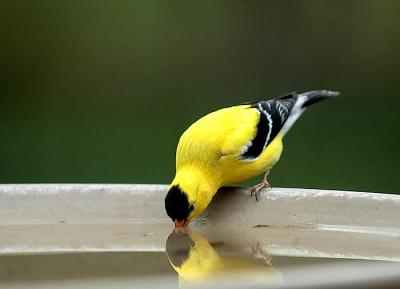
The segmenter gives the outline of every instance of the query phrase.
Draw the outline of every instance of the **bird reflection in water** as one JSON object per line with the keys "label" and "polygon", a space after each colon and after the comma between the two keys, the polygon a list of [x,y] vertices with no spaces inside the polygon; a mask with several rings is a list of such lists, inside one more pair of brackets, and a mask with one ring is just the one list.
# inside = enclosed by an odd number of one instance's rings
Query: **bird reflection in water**
{"label": "bird reflection in water", "polygon": [[278,283],[282,281],[281,273],[272,267],[270,263],[271,257],[269,257],[261,251],[259,245],[253,248],[254,257],[263,259],[267,262],[261,262],[257,260],[236,256],[224,256],[219,254],[208,241],[198,233],[191,229],[185,228],[177,228],[169,236],[166,243],[166,250],[170,263],[179,276],[179,288],[186,288],[202,286],[219,285],[225,283],[230,283],[248,285],[264,285],[274,283]]}

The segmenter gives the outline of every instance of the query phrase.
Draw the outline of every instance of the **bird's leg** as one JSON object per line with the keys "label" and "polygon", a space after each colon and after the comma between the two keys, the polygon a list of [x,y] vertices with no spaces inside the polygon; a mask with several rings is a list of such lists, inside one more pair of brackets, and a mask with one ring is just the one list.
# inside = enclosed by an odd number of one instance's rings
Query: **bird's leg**
{"label": "bird's leg", "polygon": [[271,262],[273,257],[268,252],[264,251],[262,247],[258,241],[257,244],[254,246],[252,246],[252,250],[253,256],[257,259],[261,259],[265,261],[267,263],[265,264],[271,265]]}
{"label": "bird's leg", "polygon": [[271,188],[270,184],[268,182],[267,178],[269,174],[269,171],[267,171],[264,176],[263,181],[259,184],[256,185],[251,188],[251,196],[255,195],[256,200],[258,201],[260,197],[261,190],[265,188]]}

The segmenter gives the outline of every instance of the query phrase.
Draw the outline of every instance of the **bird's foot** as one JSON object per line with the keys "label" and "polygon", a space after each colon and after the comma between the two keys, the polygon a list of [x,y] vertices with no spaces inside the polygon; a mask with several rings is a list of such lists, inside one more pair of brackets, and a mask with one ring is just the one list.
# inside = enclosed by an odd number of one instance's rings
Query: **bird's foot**
{"label": "bird's foot", "polygon": [[256,185],[251,188],[251,196],[255,195],[256,200],[257,202],[260,198],[261,191],[265,188],[271,188],[271,187],[267,180],[263,180],[261,183]]}
{"label": "bird's foot", "polygon": [[256,259],[260,259],[264,260],[266,264],[271,265],[272,259],[274,257],[265,251],[263,249],[259,242],[256,242],[258,243],[254,246],[252,246],[252,251],[253,255]]}

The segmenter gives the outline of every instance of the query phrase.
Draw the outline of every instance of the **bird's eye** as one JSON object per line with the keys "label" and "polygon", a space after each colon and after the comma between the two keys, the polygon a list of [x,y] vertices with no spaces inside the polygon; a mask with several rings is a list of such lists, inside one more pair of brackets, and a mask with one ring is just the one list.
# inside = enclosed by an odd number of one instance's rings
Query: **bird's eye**
{"label": "bird's eye", "polygon": [[189,213],[190,212],[194,210],[194,206],[192,205],[191,204],[188,208]]}

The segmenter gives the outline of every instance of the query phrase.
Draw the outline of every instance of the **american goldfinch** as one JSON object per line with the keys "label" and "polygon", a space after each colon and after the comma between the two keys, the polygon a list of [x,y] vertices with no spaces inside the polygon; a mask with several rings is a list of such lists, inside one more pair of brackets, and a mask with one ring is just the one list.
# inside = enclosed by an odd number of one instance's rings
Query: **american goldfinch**
{"label": "american goldfinch", "polygon": [[192,230],[187,230],[182,228],[178,228],[171,233],[168,238],[166,244],[166,252],[171,265],[178,274],[180,288],[206,288],[220,280],[231,280],[231,276],[235,276],[235,282],[241,282],[245,284],[260,285],[265,285],[282,281],[282,274],[274,268],[271,264],[259,262],[255,260],[238,256],[223,256],[218,253],[208,241],[198,233]]}
{"label": "american goldfinch", "polygon": [[248,180],[264,173],[264,179],[260,184],[253,187],[251,192],[255,195],[258,201],[261,189],[270,187],[267,178],[269,172],[278,161],[282,152],[283,146],[282,140],[284,136],[307,107],[319,101],[339,94],[338,92],[323,90],[317,90],[300,94],[292,93],[275,99],[239,105],[215,111],[201,118],[191,125],[182,135],[179,141],[176,154],[176,173],[165,199],[166,212],[174,222],[176,227],[186,226],[190,221],[205,210],[220,187]]}

